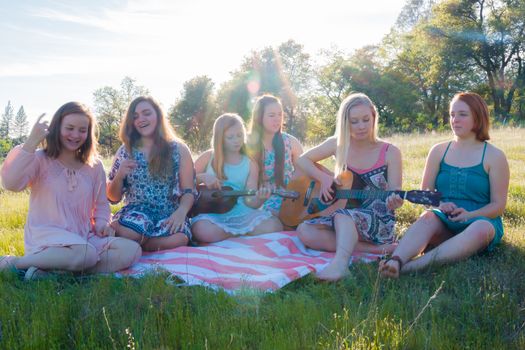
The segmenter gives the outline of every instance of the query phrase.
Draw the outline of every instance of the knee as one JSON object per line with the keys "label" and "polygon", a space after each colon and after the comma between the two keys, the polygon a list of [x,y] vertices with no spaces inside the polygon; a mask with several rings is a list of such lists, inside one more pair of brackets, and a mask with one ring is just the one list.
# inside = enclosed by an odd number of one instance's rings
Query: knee
{"label": "knee", "polygon": [[269,232],[276,232],[281,231],[283,230],[283,226],[281,222],[278,218],[274,216],[270,222],[270,227]]}
{"label": "knee", "polygon": [[315,239],[315,234],[311,229],[308,224],[302,223],[296,229],[299,238],[303,244],[307,246],[311,246],[312,243]]}
{"label": "knee", "polygon": [[344,214],[338,213],[334,215],[333,223],[334,223],[335,232],[340,234],[343,233],[349,233],[355,236],[357,236],[357,231],[354,219],[350,216]]}
{"label": "knee", "polygon": [[81,271],[86,270],[96,265],[98,261],[98,255],[96,249],[91,246],[88,245],[84,246],[79,246],[74,248],[72,254],[70,261],[68,270],[73,271]]}
{"label": "knee", "polygon": [[126,239],[119,239],[118,241],[114,241],[113,244],[117,243],[115,248],[118,252],[118,256],[120,256],[120,260],[126,265],[129,266],[133,264],[139,260],[142,255],[142,249],[140,245],[136,242],[132,240]]}
{"label": "knee", "polygon": [[191,225],[191,230],[194,235],[198,235],[202,232],[205,232],[205,226],[204,220],[201,220],[196,222]]}
{"label": "knee", "polygon": [[334,225],[338,225],[342,224],[347,225],[354,225],[354,223],[353,218],[347,215],[339,213],[336,213],[334,216],[333,221],[334,219]]}
{"label": "knee", "polygon": [[421,215],[418,220],[421,223],[428,225],[430,225],[438,223],[440,221],[438,217],[434,212],[427,210],[421,214]]}
{"label": "knee", "polygon": [[477,221],[471,225],[471,230],[474,240],[483,244],[486,246],[490,244],[490,243],[494,237],[495,233],[494,227],[490,223],[486,221]]}
{"label": "knee", "polygon": [[208,221],[204,220],[200,220],[191,225],[191,230],[192,234],[195,239],[202,242],[212,242],[214,237],[216,236],[215,231],[215,225]]}

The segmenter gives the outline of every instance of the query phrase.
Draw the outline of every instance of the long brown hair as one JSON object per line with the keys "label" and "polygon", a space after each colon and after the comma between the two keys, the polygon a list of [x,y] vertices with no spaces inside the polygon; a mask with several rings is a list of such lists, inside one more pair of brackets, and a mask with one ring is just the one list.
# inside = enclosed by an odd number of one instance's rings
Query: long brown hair
{"label": "long brown hair", "polygon": [[454,101],[459,100],[465,103],[469,106],[472,116],[474,120],[474,125],[472,130],[476,135],[476,139],[483,142],[490,139],[489,131],[490,125],[489,112],[487,104],[481,96],[473,92],[462,92],[457,94],[452,98],[451,105]]}
{"label": "long brown hair", "polygon": [[173,166],[172,149],[171,142],[176,141],[181,142],[176,136],[174,129],[172,128],[158,102],[150,96],[141,96],[134,99],[130,104],[127,111],[126,116],[122,119],[119,134],[121,140],[130,154],[132,153],[132,149],[140,143],[141,136],[133,124],[137,105],[142,102],[147,102],[152,106],[157,116],[157,123],[153,134],[154,144],[151,150],[148,161],[148,167],[151,174],[157,176],[166,177],[171,175]]}
{"label": "long brown hair", "polygon": [[[274,96],[269,94],[265,94],[258,97],[253,107],[252,114],[248,147],[248,151],[250,155],[259,166],[259,184],[264,180],[264,152],[263,135],[264,133],[263,120],[265,109],[268,105],[277,103],[283,111],[281,100]],[[282,135],[282,122],[279,131],[275,133],[272,142],[275,154],[274,173],[276,184],[281,187],[284,186],[284,160],[285,152],[284,141]]]}
{"label": "long brown hair", "polygon": [[[245,135],[246,133],[243,120],[238,114],[230,113],[225,113],[218,117],[214,123],[212,141],[213,152],[212,167],[218,179],[223,180],[227,179],[224,173],[224,135],[227,129],[235,125],[241,125]],[[241,154],[246,154],[244,143],[240,150]]]}
{"label": "long brown hair", "polygon": [[98,144],[96,136],[96,121],[94,116],[87,106],[79,102],[68,102],[60,107],[55,113],[48,128],[48,134],[45,139],[44,153],[51,158],[56,159],[62,150],[62,145],[60,141],[60,131],[63,119],[68,115],[73,114],[81,114],[86,116],[89,121],[86,140],[76,152],[75,158],[85,164],[94,165],[94,159],[98,157],[97,146]]}

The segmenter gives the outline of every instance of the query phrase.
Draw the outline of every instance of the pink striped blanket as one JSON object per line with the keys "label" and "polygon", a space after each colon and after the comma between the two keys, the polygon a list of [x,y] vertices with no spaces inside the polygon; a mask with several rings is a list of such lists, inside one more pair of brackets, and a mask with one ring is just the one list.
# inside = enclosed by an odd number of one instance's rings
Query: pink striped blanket
{"label": "pink striped blanket", "polygon": [[[151,253],[144,253],[141,259],[128,269],[120,272],[121,276],[139,276],[152,271],[165,270],[184,281],[184,285],[201,285],[216,289],[222,289],[232,294],[240,290],[253,289],[264,291],[274,291],[297,279],[309,274],[323,269],[335,254],[313,250],[306,248],[298,238],[295,231],[285,231],[253,236],[244,236],[231,238],[223,241],[203,246],[193,247],[187,246],[174,249]],[[354,252],[350,264],[357,261],[366,262],[376,261],[382,255]]]}

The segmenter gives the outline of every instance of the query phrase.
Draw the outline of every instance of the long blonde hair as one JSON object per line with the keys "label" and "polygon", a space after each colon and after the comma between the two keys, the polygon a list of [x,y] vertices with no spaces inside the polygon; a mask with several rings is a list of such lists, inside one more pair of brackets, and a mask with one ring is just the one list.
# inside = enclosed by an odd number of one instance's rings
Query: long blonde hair
{"label": "long blonde hair", "polygon": [[142,102],[147,102],[152,106],[157,116],[157,122],[154,134],[154,145],[149,156],[148,163],[150,174],[163,177],[171,175],[173,166],[172,149],[171,142],[175,141],[182,142],[176,135],[159,104],[156,100],[149,96],[141,96],[134,99],[129,106],[126,115],[122,120],[119,135],[128,152],[131,154],[132,148],[138,144],[141,138],[133,123],[137,105]]}
{"label": "long blonde hair", "polygon": [[345,170],[346,170],[351,138],[349,122],[350,114],[351,109],[357,106],[363,105],[370,108],[374,120],[373,133],[371,137],[371,142],[377,142],[378,139],[377,134],[379,117],[376,106],[373,103],[368,96],[362,93],[352,93],[343,100],[338,110],[335,135],[337,141],[336,154],[335,174],[338,175]]}
{"label": "long blonde hair", "polygon": [[[219,180],[226,180],[227,178],[224,172],[224,135],[227,129],[235,125],[241,125],[246,138],[246,132],[243,120],[238,114],[232,113],[225,113],[218,117],[214,123],[212,140],[213,156],[211,165],[216,175]],[[240,150],[241,154],[245,154],[245,145],[244,143]]]}

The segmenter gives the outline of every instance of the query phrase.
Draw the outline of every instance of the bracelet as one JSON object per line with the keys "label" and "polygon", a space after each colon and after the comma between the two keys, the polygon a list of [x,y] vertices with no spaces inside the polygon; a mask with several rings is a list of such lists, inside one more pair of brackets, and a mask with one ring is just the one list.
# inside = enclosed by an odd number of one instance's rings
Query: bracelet
{"label": "bracelet", "polygon": [[189,188],[188,188],[181,190],[181,196],[185,195],[186,194],[190,194],[194,196],[195,197],[196,195],[193,189]]}

